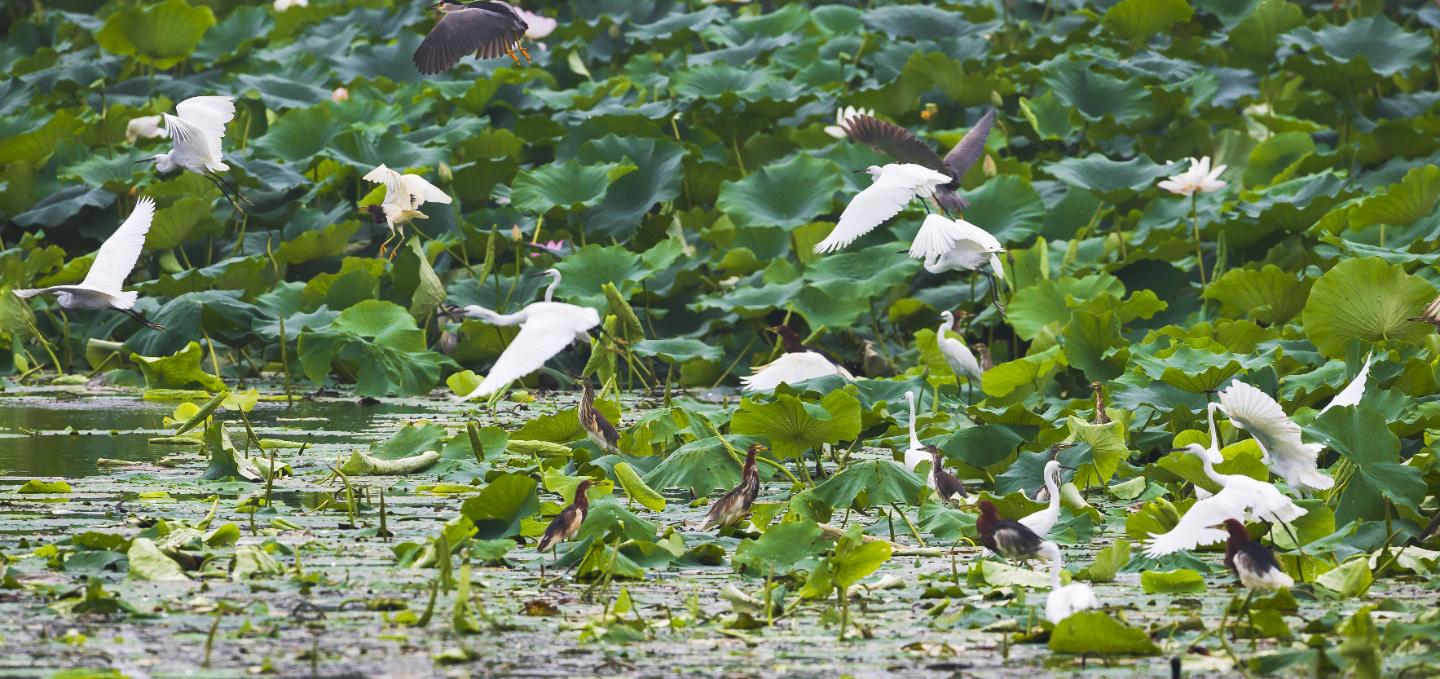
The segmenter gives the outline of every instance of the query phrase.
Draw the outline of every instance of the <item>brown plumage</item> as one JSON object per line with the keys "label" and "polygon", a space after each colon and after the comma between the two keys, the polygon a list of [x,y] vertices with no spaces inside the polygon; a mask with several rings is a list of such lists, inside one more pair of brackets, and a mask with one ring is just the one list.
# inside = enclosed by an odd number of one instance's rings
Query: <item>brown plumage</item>
{"label": "brown plumage", "polygon": [[748,449],[740,483],[713,503],[700,530],[707,530],[713,527],[724,527],[737,522],[747,515],[758,494],[760,483],[756,466],[756,457],[758,452],[768,449],[764,445],[752,444]]}
{"label": "brown plumage", "polygon": [[994,504],[988,500],[980,500],[979,505],[980,512],[976,524],[983,546],[1009,560],[1025,561],[1036,558],[1049,558],[1050,549],[1055,549],[1054,543],[1047,542],[1022,523],[1000,517]]}
{"label": "brown plumage", "polygon": [[987,344],[980,342],[976,342],[971,345],[977,355],[977,359],[981,368],[982,372],[986,372],[994,368],[994,364],[992,356]]}
{"label": "brown plumage", "polygon": [[416,50],[412,59],[420,73],[433,76],[452,67],[464,57],[473,53],[477,58],[492,59],[507,55],[519,63],[517,51],[529,61],[530,56],[521,43],[529,26],[514,7],[505,2],[494,0],[464,3],[443,0],[431,6],[441,14],[439,20]]}
{"label": "brown plumage", "polygon": [[943,468],[943,453],[935,445],[927,445],[922,448],[930,453],[932,462],[931,473],[931,485],[940,496],[942,502],[947,504],[953,501],[956,496],[963,497],[968,497],[968,493],[963,483],[954,475]]}
{"label": "brown plumage", "polygon": [[1229,519],[1224,522],[1228,535],[1224,565],[1235,573],[1242,585],[1252,590],[1269,591],[1291,587],[1294,583],[1293,579],[1285,573],[1269,548],[1251,539],[1245,526],[1239,520]]}
{"label": "brown plumage", "polygon": [[867,377],[885,377],[894,375],[894,369],[886,358],[879,353],[875,343],[871,340],[863,340],[863,367]]}
{"label": "brown plumage", "polygon": [[537,546],[537,551],[541,552],[548,551],[558,546],[562,542],[573,538],[583,523],[588,511],[589,504],[586,492],[592,484],[591,479],[585,479],[577,486],[572,503],[555,516],[550,523]]}
{"label": "brown plumage", "polygon": [[1440,331],[1440,297],[1436,297],[1425,309],[1420,316],[1409,319],[1413,321],[1428,323],[1436,327],[1437,331]]}
{"label": "brown plumage", "polygon": [[949,176],[952,181],[935,189],[935,199],[945,211],[954,212],[968,208],[968,202],[958,194],[962,177],[983,154],[986,140],[995,120],[996,110],[990,109],[967,132],[951,151],[942,159],[932,147],[908,130],[895,124],[862,114],[850,118],[840,125],[852,140],[865,144],[878,152],[899,162],[917,164]]}
{"label": "brown plumage", "polygon": [[795,331],[787,326],[781,325],[769,327],[769,331],[775,333],[780,337],[783,348],[786,353],[795,353],[810,352],[821,353],[816,349],[805,344]]}
{"label": "brown plumage", "polygon": [[1105,403],[1104,388],[1102,383],[1098,381],[1093,381],[1090,385],[1094,393],[1095,410],[1092,421],[1093,424],[1102,425],[1109,424],[1111,420],[1105,412]]}
{"label": "brown plumage", "polygon": [[578,419],[592,441],[606,453],[619,453],[618,443],[619,433],[603,414],[594,406],[595,394],[593,385],[588,378],[581,378],[582,394],[578,409]]}

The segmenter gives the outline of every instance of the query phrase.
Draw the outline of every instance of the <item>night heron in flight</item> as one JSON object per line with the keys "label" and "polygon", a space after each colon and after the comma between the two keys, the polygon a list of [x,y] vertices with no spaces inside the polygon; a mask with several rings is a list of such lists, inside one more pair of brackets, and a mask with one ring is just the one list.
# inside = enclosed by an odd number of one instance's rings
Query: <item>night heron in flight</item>
{"label": "night heron in flight", "polygon": [[927,143],[905,128],[863,113],[856,113],[842,118],[838,126],[853,140],[867,145],[879,153],[889,156],[898,163],[918,165],[946,176],[946,182],[935,189],[935,199],[945,212],[956,212],[967,207],[969,202],[958,194],[962,177],[983,154],[986,140],[995,120],[996,111],[992,108],[984,114],[943,158]]}
{"label": "night heron in flight", "polygon": [[160,173],[168,173],[177,168],[199,174],[211,181],[237,210],[244,212],[241,201],[248,202],[233,183],[219,174],[230,169],[223,161],[221,143],[225,133],[225,128],[235,115],[234,99],[229,96],[197,96],[185,100],[176,105],[178,115],[162,114],[166,129],[174,144],[171,151],[138,162],[153,162]]}
{"label": "night heron in flight", "polygon": [[575,341],[591,342],[588,331],[600,324],[599,314],[592,308],[552,301],[554,292],[561,280],[560,271],[548,268],[543,274],[552,276],[553,280],[544,293],[544,301],[533,303],[513,314],[501,314],[477,305],[467,306],[458,311],[467,317],[479,319],[496,326],[521,325],[520,331],[500,355],[489,373],[477,388],[460,399],[468,400],[493,394],[512,382],[528,375],[539,369],[547,361]]}
{"label": "night heron in flight", "polygon": [[12,292],[21,299],[43,294],[54,294],[60,307],[68,309],[111,309],[128,315],[151,329],[164,330],[163,326],[145,318],[133,310],[138,294],[133,291],[122,291],[124,280],[132,271],[142,250],[155,213],[155,202],[150,198],[142,195],[131,214],[113,234],[102,244],[84,280],[78,284],[53,286],[36,289],[17,289]]}
{"label": "night heron in flight", "polygon": [[474,54],[477,58],[494,59],[506,54],[519,63],[517,52],[529,62],[531,57],[521,42],[529,26],[517,9],[508,3],[497,0],[462,3],[443,0],[430,6],[440,14],[439,20],[414,53],[413,60],[419,72],[425,75],[435,75],[452,67],[468,54]]}

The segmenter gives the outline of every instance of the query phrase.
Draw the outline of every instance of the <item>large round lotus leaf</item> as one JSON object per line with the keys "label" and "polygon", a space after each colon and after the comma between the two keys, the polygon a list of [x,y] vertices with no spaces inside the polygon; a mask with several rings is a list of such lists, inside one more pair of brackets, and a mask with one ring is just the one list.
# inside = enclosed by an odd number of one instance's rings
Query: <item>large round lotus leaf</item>
{"label": "large round lotus leaf", "polygon": [[1081,158],[1068,158],[1047,164],[1044,169],[1047,173],[1068,184],[1096,192],[1105,193],[1129,190],[1138,191],[1149,187],[1169,173],[1167,166],[1158,165],[1143,155],[1126,161],[1112,160],[1097,153]]}
{"label": "large round lotus leaf", "polygon": [[1315,283],[1301,316],[1305,335],[1328,357],[1344,357],[1347,342],[1358,340],[1371,343],[1387,340],[1416,343],[1432,330],[1430,326],[1410,320],[1419,314],[1436,295],[1436,290],[1422,278],[1405,273],[1403,268],[1375,257],[1341,261]]}
{"label": "large round lotus leaf", "polygon": [[1014,246],[1028,241],[1044,222],[1046,213],[1045,204],[1041,196],[1025,179],[1012,175],[1002,175],[989,180],[977,190],[966,194],[971,204],[964,214],[966,220],[992,233],[1002,244]]}
{"label": "large round lotus leaf", "polygon": [[605,199],[610,183],[636,168],[634,164],[603,163],[585,166],[574,159],[561,163],[553,163],[520,173],[513,182],[511,197],[512,205],[519,209],[543,214],[553,208],[575,209],[582,207],[593,207]]}
{"label": "large round lotus leaf", "polygon": [[635,343],[631,348],[636,355],[645,356],[659,356],[671,361],[684,362],[697,359],[713,361],[717,361],[723,358],[723,352],[720,348],[709,345],[699,340],[690,338],[669,338],[671,339],[643,340]]}
{"label": "large round lotus leaf", "polygon": [[1063,63],[1046,75],[1046,83],[1059,98],[1070,105],[1085,118],[1095,123],[1109,116],[1120,123],[1136,119],[1149,111],[1148,96],[1144,87],[1136,80],[1124,80],[1090,70],[1087,66],[1076,63]]}
{"label": "large round lotus leaf", "polygon": [[1306,302],[1313,281],[1284,271],[1274,264],[1267,264],[1259,269],[1231,269],[1207,286],[1204,293],[1207,299],[1221,301],[1223,312],[1237,316],[1247,316],[1268,324],[1284,323],[1302,310]]}
{"label": "large round lotus leaf", "polygon": [[1342,63],[1363,59],[1365,64],[1376,73],[1387,76],[1432,62],[1433,41],[1425,34],[1408,32],[1381,14],[1351,21],[1341,26],[1328,26],[1317,31],[1306,28],[1297,29],[1285,35],[1282,39],[1285,43],[1307,51],[1318,48],[1330,59]]}
{"label": "large round lotus leaf", "polygon": [[784,162],[769,165],[741,180],[726,183],[721,188],[715,205],[739,226],[775,226],[790,228],[801,226],[830,211],[835,193],[843,188],[840,165],[802,153]]}
{"label": "large round lotus leaf", "polygon": [[1130,40],[1141,40],[1154,34],[1165,30],[1175,23],[1183,23],[1190,19],[1194,11],[1185,0],[1123,0],[1106,11],[1103,21],[1106,29]]}
{"label": "large round lotus leaf", "polygon": [[210,7],[193,7],[184,0],[168,0],[164,3],[126,7],[111,15],[96,36],[97,42],[110,53],[133,56],[139,61],[159,69],[166,69],[188,58],[204,36],[207,30],[217,23]]}

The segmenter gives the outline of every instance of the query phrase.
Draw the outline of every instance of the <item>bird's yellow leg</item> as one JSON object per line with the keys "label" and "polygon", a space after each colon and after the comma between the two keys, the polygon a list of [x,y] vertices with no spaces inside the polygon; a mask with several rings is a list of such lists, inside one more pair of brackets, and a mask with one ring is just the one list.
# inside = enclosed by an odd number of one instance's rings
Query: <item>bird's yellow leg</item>
{"label": "bird's yellow leg", "polygon": [[516,65],[518,65],[521,63],[519,58],[515,52],[513,48],[507,45],[505,49],[505,53],[513,60]]}
{"label": "bird's yellow leg", "polygon": [[378,254],[383,257],[386,255],[388,245],[396,238],[398,231],[393,225],[390,229],[390,234],[380,245]]}
{"label": "bird's yellow leg", "polygon": [[525,58],[527,64],[533,64],[533,60],[527,49],[525,47],[522,41],[517,43],[517,47],[519,51]]}

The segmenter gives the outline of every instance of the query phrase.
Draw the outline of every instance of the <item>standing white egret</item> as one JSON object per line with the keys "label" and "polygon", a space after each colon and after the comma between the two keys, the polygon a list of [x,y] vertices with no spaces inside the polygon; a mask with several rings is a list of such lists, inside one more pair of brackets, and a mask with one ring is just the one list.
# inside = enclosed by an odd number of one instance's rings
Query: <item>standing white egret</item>
{"label": "standing white egret", "polygon": [[147,196],[142,196],[129,216],[115,232],[102,244],[84,280],[77,285],[61,285],[35,289],[17,289],[12,292],[21,299],[43,294],[54,294],[60,307],[70,309],[109,309],[121,312],[154,330],[164,330],[164,326],[149,320],[132,310],[139,294],[133,291],[122,291],[124,280],[132,271],[142,250],[155,213],[155,202]]}
{"label": "standing white egret", "polygon": [[1153,558],[1179,551],[1220,542],[1226,539],[1226,531],[1214,527],[1229,519],[1246,520],[1261,520],[1273,523],[1288,524],[1308,512],[1300,507],[1269,483],[1241,475],[1220,474],[1214,470],[1212,460],[1221,456],[1212,437],[1212,448],[1208,449],[1192,442],[1182,450],[1200,458],[1205,475],[1223,488],[1212,496],[1196,501],[1172,530],[1162,534],[1151,534],[1152,540],[1146,547],[1146,554]]}
{"label": "standing white egret", "polygon": [[448,194],[418,175],[400,173],[381,164],[362,177],[373,183],[379,183],[385,185],[385,195],[380,206],[370,206],[371,217],[377,224],[384,220],[390,231],[390,236],[380,245],[380,254],[384,254],[389,243],[403,234],[403,226],[416,219],[429,219],[419,208],[426,202],[449,204],[453,201]]}
{"label": "standing white egret", "polygon": [[461,310],[466,317],[481,319],[493,325],[502,326],[522,325],[520,331],[501,354],[486,377],[477,388],[459,400],[468,400],[493,394],[508,384],[532,373],[574,341],[590,342],[589,330],[600,324],[599,314],[592,308],[552,301],[554,292],[561,280],[561,273],[553,268],[545,271],[553,280],[545,290],[543,302],[532,303],[515,313],[503,315],[477,305],[468,305]]}
{"label": "standing white egret", "polygon": [[923,260],[923,268],[929,273],[938,274],[950,271],[968,271],[979,272],[989,280],[994,301],[1003,314],[1004,308],[999,299],[999,281],[1004,279],[1004,271],[997,254],[1006,250],[994,235],[975,225],[960,219],[953,220],[938,214],[930,214],[924,221],[909,251],[911,257]]}
{"label": "standing white egret", "polygon": [[842,366],[835,363],[817,350],[804,344],[789,326],[773,326],[767,330],[779,335],[785,352],[773,361],[753,369],[752,374],[740,380],[745,391],[770,391],[782,384],[796,384],[807,380],[836,375],[848,380],[853,380],[854,376]]}
{"label": "standing white egret", "polygon": [[954,212],[968,207],[968,202],[958,194],[961,179],[982,155],[988,135],[994,123],[996,112],[990,108],[966,133],[943,159],[935,150],[908,130],[892,123],[875,118],[870,111],[849,111],[837,117],[837,127],[854,140],[866,144],[879,153],[889,156],[897,162],[915,164],[946,175],[946,182],[935,189],[935,200],[946,212]]}
{"label": "standing white egret", "polygon": [[1292,491],[1325,490],[1333,486],[1334,480],[1318,470],[1318,455],[1325,447],[1320,443],[1302,443],[1300,427],[1291,420],[1275,400],[1256,387],[1237,380],[1218,394],[1221,408],[1234,425],[1251,434],[1260,446],[1264,461],[1287,482]]}
{"label": "standing white egret", "polygon": [[1062,466],[1058,461],[1053,459],[1047,462],[1043,470],[1043,478],[1044,486],[1048,494],[1048,506],[1043,509],[1019,519],[1020,522],[1042,537],[1046,537],[1058,521],[1060,506],[1060,495],[1059,483]]}
{"label": "standing white egret", "polygon": [[1333,407],[1352,406],[1359,403],[1366,388],[1373,355],[1366,357],[1364,364],[1355,377],[1341,391],[1336,394],[1326,406],[1319,411],[1321,415]]}
{"label": "standing white egret", "polygon": [[937,344],[940,352],[957,377],[965,378],[969,398],[973,401],[973,384],[982,378],[983,372],[976,356],[965,343],[948,336],[947,331],[954,325],[954,314],[948,310],[941,313],[942,324],[937,330]]}
{"label": "standing white egret", "polygon": [[170,151],[136,162],[153,162],[160,173],[168,173],[178,168],[199,174],[210,180],[236,209],[242,211],[241,202],[246,200],[235,185],[218,173],[230,169],[223,161],[222,144],[226,126],[236,114],[233,98],[229,96],[197,96],[185,100],[176,105],[177,115],[163,114],[166,130],[174,143]]}
{"label": "standing white egret", "polygon": [[866,169],[873,179],[873,183],[854,197],[844,210],[834,230],[813,248],[814,253],[829,253],[846,246],[902,211],[914,198],[933,199],[935,188],[949,181],[949,177],[919,165],[909,164],[891,164],[881,167],[872,165]]}
{"label": "standing white egret", "polygon": [[1058,546],[1048,542],[1044,544],[1054,548],[1046,550],[1050,553],[1051,590],[1047,596],[1045,614],[1046,619],[1053,624],[1057,624],[1071,615],[1080,611],[1100,608],[1100,603],[1092,588],[1086,583],[1073,582],[1069,585],[1061,586],[1062,559]]}
{"label": "standing white egret", "polygon": [[915,426],[916,418],[916,396],[914,391],[907,391],[905,395],[909,406],[909,422],[908,426],[909,440],[909,445],[904,455],[904,464],[908,470],[914,471],[921,462],[930,459],[930,454],[925,450],[925,446],[918,437]]}

